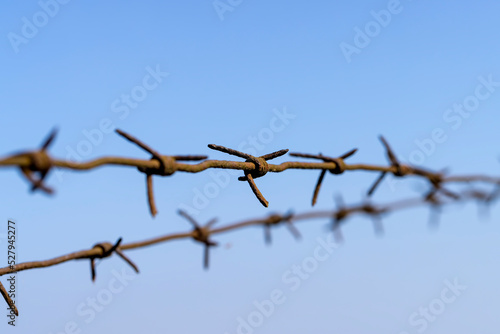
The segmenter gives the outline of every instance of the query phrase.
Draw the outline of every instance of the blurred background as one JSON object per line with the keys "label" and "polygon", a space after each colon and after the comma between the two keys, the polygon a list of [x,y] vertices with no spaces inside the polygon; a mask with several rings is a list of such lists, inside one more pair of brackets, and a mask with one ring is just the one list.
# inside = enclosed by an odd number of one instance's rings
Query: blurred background
{"label": "blurred background", "polygon": [[[286,148],[299,152],[337,156],[353,148],[360,148],[348,163],[388,164],[378,136],[384,134],[401,160],[454,174],[499,174],[500,48],[498,42],[500,4],[493,1],[320,1],[312,2],[223,0],[186,2],[159,1],[123,2],[43,0],[3,2],[0,14],[0,126],[0,155],[36,148],[55,126],[60,130],[49,152],[56,158],[83,161],[109,155],[149,159],[149,155],[112,132],[116,127],[132,134],[164,154],[205,154],[214,159],[239,160],[207,148],[210,142],[259,155]],[[213,237],[221,245],[212,251],[210,271],[202,270],[202,246],[188,239],[125,252],[141,269],[137,276],[117,255],[98,263],[96,282],[90,280],[89,261],[74,261],[52,267],[21,272],[17,276],[17,302],[20,312],[15,328],[9,325],[5,306],[0,324],[1,332],[36,333],[252,333],[472,333],[498,333],[500,298],[498,287],[499,210],[493,206],[489,219],[479,219],[475,203],[445,207],[438,229],[428,228],[429,208],[407,209],[384,217],[385,235],[375,236],[371,220],[355,216],[342,228],[346,242],[317,260],[317,248],[332,238],[327,219],[297,223],[303,237],[298,243],[284,227],[274,229],[272,247],[264,245],[262,228],[253,227]],[[237,175],[213,169],[197,174],[176,173],[173,177],[154,178],[159,215],[152,219],[147,208],[144,175],[125,167],[104,167],[86,172],[55,170],[46,182],[57,190],[53,196],[29,192],[29,186],[15,168],[4,168],[0,174],[0,257],[7,266],[7,218],[15,219],[17,226],[17,262],[41,260],[88,248],[100,241],[134,241],[173,232],[188,231],[191,227],[176,211],[182,207],[203,223],[217,216],[219,226],[276,212],[334,209],[334,195],[341,194],[346,203],[360,203],[378,173],[350,172],[338,177],[327,173],[316,207],[309,205],[319,171],[289,170],[257,180],[257,184],[270,203],[268,209],[259,204],[246,183],[237,181]],[[414,177],[396,181],[390,175],[374,194],[374,204],[420,196],[428,188]],[[276,163],[295,159],[284,155]]]}

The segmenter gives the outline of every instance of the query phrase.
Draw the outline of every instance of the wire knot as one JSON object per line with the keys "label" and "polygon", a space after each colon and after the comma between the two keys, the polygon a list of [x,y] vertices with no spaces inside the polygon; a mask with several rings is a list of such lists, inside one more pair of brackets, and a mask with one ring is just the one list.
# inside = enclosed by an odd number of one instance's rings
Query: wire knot
{"label": "wire knot", "polygon": [[[348,158],[357,152],[357,149],[353,149],[336,158],[325,156],[320,153],[318,155],[299,153],[290,153],[291,156],[317,159],[322,160],[327,163],[331,162],[335,163],[335,167],[331,169],[328,169],[329,172],[335,175],[338,175],[344,173],[346,169],[346,165],[344,159]],[[315,187],[313,194],[312,203],[312,207],[316,203],[320,188],[327,170],[325,168],[321,172]]]}
{"label": "wire knot", "polygon": [[104,242],[95,244],[92,248],[95,249],[97,248],[101,250],[101,254],[97,255],[96,258],[105,258],[111,256],[112,254],[117,248],[121,242],[121,237],[114,245],[108,242]]}
{"label": "wire knot", "polygon": [[390,167],[395,169],[391,171],[383,171],[380,175],[375,181],[371,187],[368,191],[368,196],[371,196],[375,191],[388,172],[392,174],[397,177],[401,177],[405,176],[414,172],[414,168],[404,164],[401,164],[394,153],[392,149],[388,143],[383,136],[378,137],[385,148],[387,157],[390,163]]}
{"label": "wire knot", "polygon": [[276,226],[282,223],[285,223],[290,232],[297,240],[301,238],[301,234],[293,224],[292,221],[294,215],[291,211],[283,215],[279,214],[273,214],[269,215],[264,223],[264,239],[266,244],[270,245],[272,241],[271,236],[271,227]]}
{"label": "wire knot", "polygon": [[178,210],[179,215],[185,218],[193,226],[192,237],[195,241],[202,243],[205,246],[204,251],[204,269],[208,269],[209,265],[209,248],[212,247],[218,246],[218,243],[210,239],[211,232],[211,228],[217,221],[217,219],[213,219],[211,220],[203,226],[202,226],[192,217],[186,212],[182,210]]}
{"label": "wire knot", "polygon": [[267,208],[269,204],[255,184],[254,179],[260,177],[264,176],[269,170],[269,166],[266,160],[271,160],[275,158],[279,157],[287,153],[288,149],[279,150],[268,154],[257,157],[251,155],[246,153],[222,146],[213,144],[209,144],[208,147],[212,149],[242,158],[247,160],[244,162],[249,162],[253,163],[255,167],[251,170],[245,170],[245,175],[238,178],[239,181],[247,181],[249,184],[253,192],[260,202]]}
{"label": "wire knot", "polygon": [[343,158],[339,157],[340,158],[331,158],[330,160],[336,164],[336,167],[333,169],[329,169],[329,172],[333,174],[338,175],[344,173],[346,169],[346,165]]}
{"label": "wire knot", "polygon": [[[269,170],[269,165],[265,159],[261,157],[259,157],[249,156],[251,157],[245,161],[254,163],[255,167],[249,174],[251,174],[254,179],[257,178],[261,177],[267,174]],[[244,176],[237,178],[241,181],[247,181],[247,176]]]}
{"label": "wire knot", "polygon": [[[57,129],[54,128],[42,144],[40,149],[35,151],[24,152],[15,155],[12,157],[25,157],[29,159],[29,164],[20,167],[21,171],[24,176],[32,185],[31,190],[32,191],[39,189],[49,194],[53,194],[53,189],[44,185],[43,181],[53,166],[52,160],[48,154],[47,150],[53,141],[57,133]],[[35,176],[34,174],[39,174]]]}
{"label": "wire knot", "polygon": [[91,271],[91,277],[92,281],[95,281],[96,274],[95,267],[95,258],[101,259],[109,257],[114,253],[118,255],[133,268],[136,273],[139,273],[139,268],[118,248],[123,238],[119,238],[115,244],[112,244],[108,242],[103,242],[95,244],[91,249],[100,249],[101,253],[90,257]]}
{"label": "wire knot", "polygon": [[119,129],[115,129],[116,132],[127,140],[135,144],[152,155],[151,161],[155,160],[159,162],[159,167],[138,167],[138,170],[146,174],[146,182],[148,201],[151,214],[154,217],[158,212],[155,205],[153,187],[152,175],[169,176],[175,173],[177,169],[177,161],[198,161],[206,159],[208,156],[198,156],[200,155],[190,156],[181,155],[175,156],[164,156],[143,142],[129,134]]}
{"label": "wire knot", "polygon": [[287,219],[280,214],[272,214],[270,215],[269,215],[265,223],[267,225],[276,225]]}
{"label": "wire knot", "polygon": [[45,150],[40,150],[27,154],[30,156],[31,162],[29,169],[33,171],[41,172],[42,173],[46,173],[51,169],[53,165],[52,161],[50,157]]}
{"label": "wire knot", "polygon": [[172,175],[176,172],[177,168],[177,164],[175,158],[171,156],[153,156],[150,160],[155,160],[159,162],[159,167],[155,168],[145,167],[138,167],[138,170],[148,175],[168,176]]}
{"label": "wire knot", "polygon": [[399,177],[403,177],[413,172],[413,168],[407,165],[398,163],[399,164],[391,165],[396,169],[393,173],[394,176]]}

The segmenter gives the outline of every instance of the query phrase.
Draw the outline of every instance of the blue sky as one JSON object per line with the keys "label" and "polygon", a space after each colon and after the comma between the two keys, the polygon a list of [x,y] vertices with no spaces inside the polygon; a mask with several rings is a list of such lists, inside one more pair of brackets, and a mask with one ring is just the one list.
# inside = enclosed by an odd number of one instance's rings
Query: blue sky
{"label": "blue sky", "polygon": [[[457,174],[498,174],[500,89],[498,2],[489,1],[366,1],[308,2],[232,0],[181,2],[144,1],[139,3],[42,0],[4,3],[0,15],[0,88],[0,155],[37,147],[54,126],[60,131],[49,152],[56,157],[82,161],[109,154],[148,159],[148,155],[112,132],[115,127],[128,131],[164,154],[206,154],[217,160],[230,157],[206,148],[212,143],[263,154],[285,148],[298,152],[339,155],[357,146],[359,152],[348,161],[386,164],[385,154],[377,136],[384,135],[402,160]],[[25,333],[105,333],[112,332],[243,333],[307,332],[374,333],[498,333],[498,266],[493,256],[498,250],[498,210],[492,207],[490,220],[479,220],[474,203],[445,208],[439,229],[428,229],[428,208],[400,211],[384,218],[385,236],[375,237],[370,221],[361,217],[352,218],[343,230],[347,242],[330,253],[323,248],[322,260],[306,275],[299,275],[293,268],[310,265],[319,247],[328,242],[327,219],[298,223],[304,238],[297,243],[285,229],[275,229],[273,247],[265,247],[260,227],[214,237],[222,245],[213,250],[210,271],[202,269],[202,247],[186,239],[126,253],[140,267],[140,275],[131,275],[125,263],[115,256],[98,264],[96,283],[91,283],[88,261],[76,261],[49,268],[26,271],[18,275],[18,303],[21,313],[14,330],[3,316],[2,331]],[[333,209],[332,195],[341,193],[347,203],[359,203],[376,175],[361,171],[326,177],[316,208],[309,206],[318,171],[288,171],[256,180],[271,206],[264,209],[245,184],[215,169],[192,175],[181,173],[154,180],[159,214],[152,220],[146,206],[144,177],[132,168],[106,167],[87,172],[53,172],[46,182],[57,190],[53,196],[30,192],[17,170],[3,168],[0,174],[1,233],[6,233],[7,218],[14,218],[18,225],[18,257],[20,261],[40,260],[87,248],[100,241],[133,241],[191,228],[176,212],[178,208],[189,209],[202,223],[218,216],[221,225],[275,212]],[[392,185],[387,179],[373,199],[381,203],[418,195],[425,188],[413,178]],[[0,239],[0,252],[7,253],[5,239]],[[293,159],[285,155],[276,162]]]}

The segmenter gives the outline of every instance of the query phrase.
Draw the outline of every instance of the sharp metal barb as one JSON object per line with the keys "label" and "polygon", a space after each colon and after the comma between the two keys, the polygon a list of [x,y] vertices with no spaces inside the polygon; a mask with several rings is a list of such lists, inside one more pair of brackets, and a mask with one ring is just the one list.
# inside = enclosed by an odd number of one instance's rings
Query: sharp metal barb
{"label": "sharp metal barb", "polygon": [[139,273],[139,270],[137,266],[119,249],[116,249],[115,252],[125,261],[133,268],[136,273]]}
{"label": "sharp metal barb", "polygon": [[268,160],[274,159],[281,156],[286,154],[289,150],[287,149],[283,149],[275,152],[273,152],[262,156],[260,157],[267,161]]}
{"label": "sharp metal barb", "polygon": [[297,240],[301,239],[301,234],[298,229],[294,226],[292,222],[288,221],[286,221],[286,225],[291,233]]}
{"label": "sharp metal barb", "polygon": [[178,212],[178,214],[182,216],[188,220],[195,228],[199,229],[200,227],[196,220],[189,215],[188,213],[181,209],[179,209]]}
{"label": "sharp metal barb", "polygon": [[306,158],[320,159],[322,158],[321,154],[317,155],[301,153],[293,152],[289,154],[290,156]]}
{"label": "sharp metal barb", "polygon": [[392,150],[390,146],[383,136],[381,136],[379,137],[384,146],[385,147],[388,158],[390,160],[391,164],[395,166],[399,166],[399,164],[398,160]]}
{"label": "sharp metal barb", "polygon": [[356,153],[358,149],[356,148],[354,149],[353,149],[344,154],[339,157],[342,159],[346,159]]}
{"label": "sharp metal barb", "polygon": [[322,170],[317,181],[314,191],[312,201],[312,205],[313,207],[316,203],[320,188],[325,175],[327,170]]}
{"label": "sharp metal barb", "polygon": [[[54,193],[53,189],[44,185],[42,176],[38,179],[34,178],[32,173],[29,169],[25,168],[21,168],[21,172],[25,177],[31,184],[31,191],[36,191],[34,190],[39,189],[43,191],[48,194],[52,194]],[[47,174],[43,174],[41,175],[45,175]]]}
{"label": "sharp metal barb", "polygon": [[259,190],[255,183],[251,174],[249,173],[246,174],[247,180],[251,188],[255,195],[261,203],[263,206],[268,207],[269,204],[268,201],[267,201]]}
{"label": "sharp metal barb", "polygon": [[206,223],[205,228],[208,229],[214,225],[217,221],[217,218],[214,218],[212,219],[208,222]]}
{"label": "sharp metal barb", "polygon": [[47,187],[43,184],[43,182],[48,173],[48,169],[47,171],[44,171],[40,172],[40,175],[37,181],[33,179],[32,184],[33,182],[31,189],[32,192],[38,189],[42,189],[44,191],[50,194],[54,193],[53,192],[53,190]]}
{"label": "sharp metal barb", "polygon": [[0,281],[0,292],[9,307],[9,308],[13,310],[16,316],[19,316],[19,313],[14,301],[11,298],[9,294],[2,283]]}
{"label": "sharp metal barb", "polygon": [[133,136],[119,129],[114,130],[120,135],[129,141],[135,144],[152,155],[156,158],[160,160],[161,160],[161,155],[156,151],[149,146]]}
{"label": "sharp metal barb", "polygon": [[148,206],[149,206],[152,217],[155,217],[158,212],[156,206],[154,198],[153,183],[153,176],[150,174],[146,174],[147,197],[148,201]]}
{"label": "sharp metal barb", "polygon": [[91,278],[92,282],[94,282],[96,277],[95,264],[95,258],[91,258],[90,260],[91,272]]}
{"label": "sharp metal barb", "polygon": [[[285,155],[289,150],[281,150],[257,157],[221,146],[210,144],[209,148],[246,159],[245,161],[232,161],[208,160],[206,155],[187,155],[163,156],[136,138],[118,129],[118,134],[153,155],[152,159],[140,159],[108,156],[88,161],[80,162],[51,158],[46,151],[55,140],[57,131],[54,129],[42,143],[40,149],[33,151],[24,151],[0,159],[0,168],[15,167],[20,169],[23,177],[29,181],[31,190],[40,189],[51,194],[52,189],[44,185],[44,180],[52,168],[75,170],[91,170],[104,166],[124,166],[133,167],[147,175],[148,200],[152,214],[157,213],[153,198],[152,175],[170,176],[177,171],[188,173],[198,173],[213,168],[239,170],[245,174],[241,179],[248,182],[253,192],[265,207],[269,204],[262,195],[256,185],[254,180],[265,175],[270,171],[279,173],[289,169],[308,170],[320,170],[320,174],[314,191],[312,203],[315,204],[326,170],[336,175],[348,171],[376,171],[381,173],[369,192],[369,196],[373,193],[388,172],[400,177],[411,175],[424,179],[432,185],[432,189],[424,198],[420,197],[378,206],[367,204],[346,207],[342,201],[336,198],[338,209],[330,211],[310,212],[293,216],[277,214],[268,219],[262,218],[240,222],[214,229],[215,220],[210,221],[202,227],[190,216],[181,210],[178,212],[194,227],[192,231],[165,235],[122,245],[121,238],[114,244],[108,242],[97,244],[91,249],[74,252],[47,260],[21,263],[14,268],[6,267],[0,269],[0,276],[19,271],[52,266],[72,260],[86,259],[90,261],[92,281],[96,279],[96,266],[101,260],[115,252],[138,273],[138,267],[122,252],[126,250],[140,248],[177,239],[191,238],[204,246],[204,267],[209,268],[209,248],[218,244],[210,240],[211,235],[255,225],[264,225],[264,238],[267,243],[271,242],[271,229],[274,224],[284,223],[296,239],[301,235],[292,222],[320,217],[333,219],[333,232],[337,241],[342,242],[343,238],[340,227],[347,217],[357,214],[365,214],[372,218],[376,232],[383,232],[382,218],[385,212],[400,210],[410,207],[424,205],[431,207],[431,224],[434,217],[439,218],[441,208],[446,205],[474,200],[478,201],[479,208],[485,208],[497,201],[500,194],[500,177],[485,175],[464,175],[446,176],[444,171],[436,172],[399,163],[392,149],[384,137],[380,138],[392,167],[367,164],[358,164],[348,165],[342,160],[354,155],[356,149],[347,152],[336,159],[328,156],[297,153],[289,153],[293,156],[321,160],[321,162],[305,162],[289,161],[279,164],[271,164],[266,161]],[[467,191],[452,191],[451,184],[473,184],[490,184],[496,187],[490,194],[480,188]],[[9,300],[4,287],[0,284],[0,289],[8,304]],[[203,161],[199,163],[177,163],[176,161]]]}
{"label": "sharp metal barb", "polygon": [[121,236],[109,251],[109,253],[112,253],[116,251],[120,245],[122,241],[122,240]]}
{"label": "sharp metal barb", "polygon": [[54,128],[48,136],[44,141],[42,145],[41,146],[41,150],[43,151],[47,150],[47,149],[51,144],[55,138],[57,134],[58,130],[57,128]]}
{"label": "sharp metal barb", "polygon": [[245,153],[229,148],[224,147],[224,146],[212,144],[207,145],[210,149],[217,150],[221,152],[236,156],[246,159],[250,159],[251,157],[251,155]]}
{"label": "sharp metal barb", "polygon": [[378,178],[376,180],[369,190],[367,194],[369,196],[371,196],[377,188],[378,186],[384,178],[386,176],[386,172],[382,172]]}
{"label": "sharp metal barb", "polygon": [[[317,155],[298,153],[291,153],[290,155],[298,157],[312,158],[317,159],[323,160],[325,162],[333,162],[338,166],[334,169],[328,170],[334,174],[340,174],[344,172],[345,168],[343,160],[351,156],[358,151],[356,148],[345,153],[338,158],[333,158],[325,156],[320,153]],[[320,174],[319,178],[316,184],[313,194],[312,202],[312,206],[314,206],[316,202],[322,182],[327,170],[325,168]]]}
{"label": "sharp metal barb", "polygon": [[208,156],[204,155],[174,155],[173,158],[178,161],[199,161],[204,160],[208,158]]}

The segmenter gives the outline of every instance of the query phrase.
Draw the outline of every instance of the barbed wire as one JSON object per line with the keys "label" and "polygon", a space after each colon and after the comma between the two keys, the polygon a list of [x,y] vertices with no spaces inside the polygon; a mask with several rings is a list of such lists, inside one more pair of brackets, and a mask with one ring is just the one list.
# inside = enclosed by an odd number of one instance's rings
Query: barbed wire
{"label": "barbed wire", "polygon": [[[248,182],[251,189],[257,198],[266,208],[269,204],[258,188],[254,180],[264,176],[269,172],[279,173],[289,169],[299,169],[322,170],[313,194],[312,204],[315,204],[323,179],[327,171],[333,174],[338,175],[348,171],[370,171],[381,172],[380,176],[369,190],[367,195],[371,196],[385,176],[389,173],[397,177],[416,176],[426,179],[434,190],[453,196],[453,193],[443,186],[447,183],[457,182],[466,183],[477,181],[500,185],[500,177],[496,177],[481,175],[457,176],[446,176],[443,171],[437,172],[405,164],[400,163],[386,140],[381,135],[380,139],[385,148],[390,165],[385,166],[366,164],[346,164],[344,160],[356,153],[356,148],[338,157],[331,157],[320,154],[290,153],[290,156],[322,160],[324,162],[310,162],[290,161],[275,165],[266,161],[288,154],[288,148],[257,157],[252,155],[219,145],[209,144],[208,148],[245,159],[245,161],[209,160],[207,155],[162,155],[152,148],[138,139],[117,128],[115,132],[152,155],[151,159],[146,160],[122,157],[104,157],[85,162],[77,162],[55,159],[48,154],[47,150],[54,141],[57,132],[55,128],[43,142],[40,149],[13,154],[0,160],[0,167],[16,167],[20,169],[23,175],[31,184],[31,191],[40,190],[49,194],[53,193],[53,189],[44,184],[44,180],[53,168],[59,168],[79,171],[90,170],[104,166],[125,166],[136,167],[138,171],[145,174],[149,207],[152,217],[158,213],[154,199],[152,176],[171,176],[177,172],[198,173],[210,168],[242,170],[245,174],[237,179]],[[180,161],[203,161],[196,164],[188,164]]]}
{"label": "barbed wire", "polygon": [[[443,205],[464,201],[475,200],[487,206],[493,203],[500,194],[500,177],[482,175],[447,176],[443,171],[437,172],[401,163],[384,137],[380,137],[390,164],[386,166],[363,164],[346,164],[345,160],[356,153],[357,148],[337,157],[331,157],[320,154],[290,153],[291,156],[322,160],[322,162],[308,162],[290,161],[275,165],[267,162],[288,153],[288,148],[257,157],[236,150],[213,144],[207,146],[212,149],[245,159],[245,161],[209,160],[206,155],[162,155],[138,139],[118,129],[115,131],[153,156],[149,160],[121,157],[104,157],[85,162],[76,162],[54,159],[47,152],[58,131],[54,129],[43,142],[38,150],[20,152],[0,159],[0,167],[18,167],[22,174],[31,184],[31,191],[39,190],[51,194],[54,190],[44,183],[45,178],[53,168],[64,168],[74,170],[89,170],[108,165],[116,165],[136,167],[138,171],[145,174],[150,213],[154,217],[157,213],[153,189],[152,176],[170,176],[177,172],[198,173],[210,168],[234,169],[241,170],[245,174],[237,179],[248,182],[257,199],[267,208],[269,203],[259,190],[254,180],[265,175],[269,172],[282,172],[288,169],[316,169],[321,171],[313,192],[312,205],[315,205],[321,185],[327,171],[335,175],[358,170],[380,172],[380,175],[369,189],[366,195],[371,196],[388,173],[398,177],[416,176],[428,181],[430,189],[424,196],[383,205],[374,205],[367,199],[359,205],[346,206],[340,197],[336,198],[337,210],[305,212],[300,214],[272,214],[264,218],[253,219],[226,225],[218,228],[212,228],[216,222],[214,218],[203,226],[182,209],[178,212],[194,227],[191,231],[161,236],[150,239],[124,244],[121,237],[115,243],[103,242],[95,244],[92,248],[71,253],[48,260],[21,263],[11,267],[0,268],[0,276],[30,269],[49,267],[72,260],[86,259],[90,260],[92,281],[96,278],[95,259],[104,259],[115,253],[125,261],[138,273],[139,269],[122,251],[141,248],[173,240],[190,238],[204,245],[204,267],[209,268],[209,249],[219,244],[211,239],[212,235],[256,225],[264,226],[266,244],[271,242],[271,228],[284,222],[295,238],[300,238],[300,233],[292,222],[320,218],[331,218],[332,229],[338,242],[343,240],[340,228],[347,218],[355,214],[363,214],[372,218],[376,234],[384,232],[381,217],[391,212],[415,206],[429,205],[435,218],[437,213]],[[450,183],[467,183],[482,182],[496,186],[489,192],[476,188],[456,192],[444,187]],[[5,288],[0,281],[0,292],[15,314],[20,314]],[[188,164],[180,161],[199,162],[195,164]]]}

